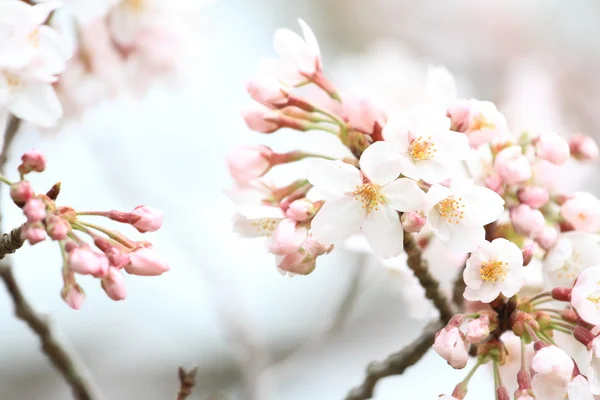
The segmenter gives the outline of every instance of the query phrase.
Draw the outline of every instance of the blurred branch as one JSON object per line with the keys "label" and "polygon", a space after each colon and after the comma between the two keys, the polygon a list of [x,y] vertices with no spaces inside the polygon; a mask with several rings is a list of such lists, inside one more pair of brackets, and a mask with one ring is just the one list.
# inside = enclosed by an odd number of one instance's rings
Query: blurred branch
{"label": "blurred branch", "polygon": [[188,371],[181,367],[179,367],[178,374],[180,382],[180,389],[176,400],[185,400],[191,393],[192,389],[196,384],[196,378],[198,367],[196,367]]}
{"label": "blurred branch", "polygon": [[370,399],[373,395],[374,388],[379,380],[389,376],[402,374],[406,369],[419,361],[433,344],[436,333],[445,325],[440,321],[434,321],[425,327],[419,338],[408,345],[398,352],[390,355],[384,360],[380,362],[376,361],[369,364],[367,368],[367,373],[363,383],[350,391],[344,400],[361,400]]}
{"label": "blurred branch", "polygon": [[464,299],[463,295],[466,287],[466,284],[463,278],[463,272],[465,268],[464,264],[459,270],[454,282],[453,287],[453,291],[452,296],[455,306],[462,310],[464,305]]}
{"label": "blurred branch", "polygon": [[[80,400],[91,400],[95,398],[90,384],[84,377],[79,366],[75,363],[75,357],[69,353],[66,349],[53,335],[48,323],[44,317],[37,314],[24,296],[14,276],[10,262],[4,258],[7,254],[11,254],[23,246],[24,242],[21,238],[21,226],[0,236],[0,276],[14,304],[15,315],[29,326],[39,338],[42,345],[42,349],[53,365],[61,374],[71,388],[75,399]],[[0,157],[0,170],[3,170],[8,157],[8,152],[20,125],[20,120],[12,115],[7,125]]]}

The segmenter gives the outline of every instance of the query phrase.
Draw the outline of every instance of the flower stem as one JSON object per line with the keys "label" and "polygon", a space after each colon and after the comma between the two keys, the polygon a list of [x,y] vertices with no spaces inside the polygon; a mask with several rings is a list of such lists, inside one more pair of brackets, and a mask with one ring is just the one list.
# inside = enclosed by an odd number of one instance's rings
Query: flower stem
{"label": "flower stem", "polygon": [[89,233],[85,227],[89,227],[107,235],[108,237],[129,248],[135,247],[134,245],[130,240],[126,238],[122,235],[117,232],[112,231],[97,225],[89,223],[82,221],[77,222],[72,225],[84,230],[84,232]]}
{"label": "flower stem", "polygon": [[545,308],[535,308],[534,311],[538,311],[545,312],[549,313],[556,314],[559,316],[561,315],[561,311],[555,309]]}
{"label": "flower stem", "polygon": [[528,300],[530,304],[536,300],[541,299],[547,297],[551,297],[551,293],[550,291],[547,291],[539,293],[538,294],[532,297]]}
{"label": "flower stem", "polygon": [[542,299],[538,299],[538,300],[534,302],[530,302],[530,304],[534,307],[536,307],[542,304],[547,303],[553,301],[553,299],[551,298],[544,298]]}
{"label": "flower stem", "polygon": [[468,374],[461,383],[466,387],[473,376],[479,367],[485,363],[486,359],[485,357],[479,357],[476,363]]}
{"label": "flower stem", "polygon": [[556,345],[556,344],[552,338],[544,332],[543,331],[539,331],[538,334],[541,339],[548,343],[553,344],[551,345]]}
{"label": "flower stem", "polygon": [[8,179],[2,175],[0,175],[0,181],[9,185],[10,185],[14,184]]}
{"label": "flower stem", "polygon": [[498,400],[498,393],[496,389],[499,387],[500,383],[500,377],[499,372],[498,361],[494,358],[493,365],[494,383],[494,387],[495,399]]}

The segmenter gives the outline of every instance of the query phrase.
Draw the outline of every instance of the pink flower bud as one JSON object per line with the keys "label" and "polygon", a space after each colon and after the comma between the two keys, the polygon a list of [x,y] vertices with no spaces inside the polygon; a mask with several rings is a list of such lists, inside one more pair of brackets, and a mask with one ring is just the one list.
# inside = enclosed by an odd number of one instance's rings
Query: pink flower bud
{"label": "pink flower bud", "polygon": [[437,333],[433,347],[433,349],[455,369],[461,369],[465,367],[468,360],[468,346],[464,339],[463,333],[456,327],[446,327]]}
{"label": "pink flower bud", "polygon": [[574,367],[574,363],[571,357],[561,349],[555,346],[548,346],[536,351],[532,361],[532,369],[541,377],[550,379],[554,381],[558,384],[566,385],[571,379]]}
{"label": "pink flower bud", "polygon": [[497,400],[510,400],[510,397],[507,388],[504,386],[498,386],[496,389],[496,396]]}
{"label": "pink flower bud", "polygon": [[489,336],[490,332],[489,327],[489,319],[487,315],[482,315],[478,318],[474,320],[468,322],[467,341],[473,344],[478,344],[485,340]]}
{"label": "pink flower bud", "polygon": [[545,219],[542,213],[538,210],[534,210],[525,204],[522,204],[510,210],[510,218],[514,229],[519,234],[530,237],[535,237],[543,231],[545,227]]}
{"label": "pink flower bud", "polygon": [[486,177],[485,176],[484,182],[486,187],[495,192],[501,196],[505,195],[504,194],[504,183],[501,177],[497,173],[493,173],[493,174]]}
{"label": "pink flower bud", "polygon": [[291,219],[300,222],[304,221],[314,216],[317,210],[313,202],[305,198],[304,198],[293,201],[286,211],[286,216]]}
{"label": "pink flower bud", "polygon": [[138,206],[131,212],[132,218],[131,224],[141,233],[150,232],[154,232],[160,229],[162,225],[163,221],[163,212],[155,208],[148,206],[144,205],[142,206]]}
{"label": "pink flower bud", "polygon": [[246,89],[251,97],[256,101],[270,108],[275,109],[281,108],[286,106],[288,102],[289,94],[276,79],[263,77],[252,80],[246,84]]}
{"label": "pink flower bud", "polygon": [[386,119],[384,111],[373,103],[371,99],[359,96],[351,93],[348,93],[343,96],[343,111],[350,124],[358,130],[371,135],[377,128],[377,126],[382,127],[385,125]]}
{"label": "pink flower bud", "polygon": [[532,208],[537,209],[543,206],[548,202],[550,197],[547,189],[543,187],[539,186],[528,186],[522,188],[518,190],[518,197],[521,202],[528,205]]}
{"label": "pink flower bud", "polygon": [[527,157],[522,154],[522,150],[520,146],[512,146],[502,150],[496,157],[494,167],[496,172],[505,183],[509,185],[513,185],[530,179],[532,172],[531,165]]}
{"label": "pink flower bud", "polygon": [[114,267],[109,267],[106,277],[102,279],[101,284],[102,287],[110,299],[116,301],[124,300],[126,296],[126,290],[124,278],[122,272],[118,269]]}
{"label": "pink flower bud", "polygon": [[578,160],[583,161],[594,161],[598,159],[599,154],[599,150],[598,146],[593,138],[589,136],[581,134],[577,134],[569,138],[569,142],[570,152],[572,156]]}
{"label": "pink flower bud", "polygon": [[31,198],[33,199],[28,200],[23,208],[23,211],[26,217],[28,222],[33,223],[41,221],[46,217],[46,207],[45,203],[41,200],[36,198]]}
{"label": "pink flower bud", "polygon": [[41,223],[36,223],[34,224],[28,224],[22,228],[21,233],[21,238],[28,241],[32,246],[46,239],[46,233],[44,228]]}
{"label": "pink flower bud", "polygon": [[256,105],[251,108],[244,110],[242,113],[244,120],[249,129],[263,133],[272,133],[276,131],[281,127],[278,122],[279,116],[278,112],[262,106],[260,105]]}
{"label": "pink flower bud", "polygon": [[269,252],[278,255],[284,255],[296,252],[302,247],[307,237],[307,229],[304,227],[298,227],[296,221],[287,218],[280,221],[274,232],[272,241],[269,245]]}
{"label": "pink flower bud", "polygon": [[96,237],[94,240],[94,244],[106,255],[111,265],[117,268],[121,268],[130,263],[129,254],[123,252],[107,239],[100,237]]}
{"label": "pink flower bud", "polygon": [[536,152],[537,156],[550,162],[556,165],[563,165],[568,159],[570,154],[569,145],[566,140],[565,140],[555,133],[546,133],[539,136],[536,141]]}
{"label": "pink flower bud", "polygon": [[26,181],[20,181],[10,186],[10,195],[13,200],[18,206],[22,206],[35,194],[33,189],[31,186],[30,182]]}
{"label": "pink flower bud", "polygon": [[531,261],[533,257],[533,250],[534,248],[533,243],[529,243],[522,248],[523,264],[523,266],[528,266]]}
{"label": "pink flower bud", "polygon": [[93,251],[86,246],[81,246],[73,249],[68,256],[68,265],[70,270],[77,273],[85,275],[92,275],[96,277],[100,277],[105,276],[108,271],[109,266],[109,262],[107,258],[104,254],[98,253]]}
{"label": "pink flower bud", "polygon": [[410,211],[402,214],[401,222],[403,227],[405,231],[412,233],[416,233],[421,231],[427,220],[425,216],[422,212],[416,211]]}
{"label": "pink flower bud", "polygon": [[516,391],[515,396],[516,400],[535,400],[528,392],[527,390],[522,390],[517,392]]}
{"label": "pink flower bud", "polygon": [[228,156],[227,161],[228,168],[231,175],[236,181],[247,182],[262,176],[271,168],[270,158],[273,153],[269,147],[261,145],[257,145],[255,146],[242,146],[238,147]]}
{"label": "pink flower bud", "polygon": [[65,285],[61,291],[61,296],[63,299],[72,309],[77,310],[81,307],[85,299],[85,294],[83,290],[79,285],[75,283],[76,284]]}
{"label": "pink flower bud", "polygon": [[62,240],[66,238],[71,229],[70,224],[58,215],[52,214],[46,220],[46,230],[49,236],[54,240]]}
{"label": "pink flower bud", "polygon": [[142,247],[130,253],[129,257],[130,263],[124,267],[129,274],[143,276],[157,276],[170,270],[169,265],[156,253],[152,247]]}
{"label": "pink flower bud", "polygon": [[546,226],[535,238],[536,243],[541,247],[546,250],[550,249],[555,244],[558,239],[559,233],[557,229],[551,226]]}
{"label": "pink flower bud", "polygon": [[455,102],[448,108],[447,115],[451,120],[451,129],[458,132],[466,132],[468,128],[470,123],[469,119],[470,111],[470,105],[468,100],[464,99],[460,99]]}
{"label": "pink flower bud", "polygon": [[21,165],[18,167],[19,173],[23,174],[23,175],[33,171],[38,172],[43,172],[46,167],[46,160],[43,154],[38,151],[34,149],[23,154],[22,158],[21,156],[22,161]]}
{"label": "pink flower bud", "polygon": [[310,236],[309,236],[300,250],[283,256],[276,257],[278,270],[284,274],[289,273],[293,275],[297,274],[302,275],[307,275],[313,271],[316,265],[316,260],[318,256],[328,253],[332,250],[333,246],[326,246],[320,243]]}
{"label": "pink flower bud", "polygon": [[577,192],[570,198],[563,203],[561,207],[561,213],[565,220],[571,224],[575,230],[593,233],[600,231],[600,200],[590,193],[584,192]]}

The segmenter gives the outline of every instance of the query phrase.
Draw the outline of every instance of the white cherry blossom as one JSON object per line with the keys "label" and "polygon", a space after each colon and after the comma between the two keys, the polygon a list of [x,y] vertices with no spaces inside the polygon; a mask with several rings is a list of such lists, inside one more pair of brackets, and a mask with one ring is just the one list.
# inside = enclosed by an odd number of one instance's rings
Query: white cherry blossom
{"label": "white cherry blossom", "polygon": [[423,192],[414,181],[406,178],[397,179],[400,174],[400,163],[393,151],[386,142],[376,142],[365,150],[360,159],[361,170],[340,161],[314,160],[308,172],[308,179],[315,187],[332,196],[332,200],[326,201],[311,223],[312,235],[320,242],[326,244],[340,243],[361,229],[373,252],[383,258],[387,258],[399,255],[403,248],[403,231],[397,211],[410,211],[422,207],[423,199]]}
{"label": "white cherry blossom", "polygon": [[521,289],[525,282],[525,275],[522,252],[515,244],[503,238],[498,238],[491,242],[485,241],[480,244],[477,251],[473,252],[467,261],[463,276],[465,282],[467,286],[464,293],[465,299],[472,301],[491,302],[501,294],[507,297],[512,297]]}
{"label": "white cherry blossom", "polygon": [[544,269],[545,275],[552,287],[572,287],[576,279],[583,270],[598,264],[598,254],[600,254],[600,236],[586,233],[573,231],[561,234],[557,242],[547,253],[544,259]]}
{"label": "white cherry blossom", "polygon": [[600,394],[600,338],[597,337],[593,340],[589,349],[588,354],[587,362],[589,366],[588,379],[589,377],[589,384],[591,391],[595,394]]}
{"label": "white cherry blossom", "polygon": [[600,265],[598,265],[584,270],[579,276],[571,293],[571,303],[574,308],[582,319],[594,325],[600,325]]}
{"label": "white cherry blossom", "polygon": [[564,203],[561,207],[561,214],[576,230],[581,231],[595,233],[600,231],[600,200],[592,194],[587,192],[576,192],[573,196],[566,201]]}
{"label": "white cherry blossom", "polygon": [[571,357],[563,350],[555,346],[548,346],[537,351],[532,360],[532,368],[536,373],[532,381],[532,385],[535,393],[540,399],[549,400],[562,400],[567,392],[567,386],[571,380],[574,367],[574,363]]}
{"label": "white cherry blossom", "polygon": [[595,399],[591,389],[590,384],[586,378],[582,375],[578,375],[572,379],[567,388],[568,398],[570,400],[593,400]]}
{"label": "white cherry blossom", "polygon": [[455,182],[450,188],[440,185],[432,185],[426,195],[425,202],[425,212],[427,216],[427,222],[424,228],[428,228],[453,251],[466,253],[475,249],[479,244],[485,240],[485,233],[484,226],[498,219],[504,211],[504,200],[492,190],[479,186],[475,186],[471,180]]}
{"label": "white cherry blossom", "polygon": [[439,183],[453,176],[457,162],[464,159],[469,155],[470,150],[468,139],[464,134],[452,131],[450,119],[437,107],[416,108],[409,116],[392,116],[384,128],[383,133],[384,139],[391,144],[400,155],[402,162],[402,174],[416,180],[421,179],[430,184]]}

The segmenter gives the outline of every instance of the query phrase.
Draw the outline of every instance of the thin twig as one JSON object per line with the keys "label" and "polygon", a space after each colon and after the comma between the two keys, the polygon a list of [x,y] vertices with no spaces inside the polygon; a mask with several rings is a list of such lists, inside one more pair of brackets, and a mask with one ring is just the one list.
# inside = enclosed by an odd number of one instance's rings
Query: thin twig
{"label": "thin twig", "polygon": [[196,367],[188,371],[181,367],[179,367],[178,374],[180,382],[180,389],[176,400],[185,400],[191,393],[192,389],[196,384],[196,378],[198,367]]}
{"label": "thin twig", "polygon": [[439,283],[429,270],[427,263],[422,257],[422,253],[411,234],[406,233],[404,236],[404,249],[408,255],[407,264],[414,273],[422,287],[425,289],[426,298],[432,301],[432,302],[439,312],[441,321],[447,323],[456,312],[455,308],[441,289]]}
{"label": "thin twig", "polygon": [[455,279],[453,286],[453,291],[452,296],[453,302],[457,308],[462,310],[464,305],[464,293],[466,286],[466,284],[463,278],[463,272],[465,268],[464,264],[459,270]]}
{"label": "thin twig", "polygon": [[4,140],[2,144],[2,149],[0,155],[0,171],[4,173],[4,167],[8,159],[9,154],[8,154],[13,141],[19,129],[21,124],[21,120],[11,115],[8,122],[4,136]]}
{"label": "thin twig", "polygon": [[384,360],[380,362],[372,362],[367,368],[367,373],[363,383],[350,391],[344,400],[361,400],[370,399],[373,395],[374,388],[379,380],[389,376],[402,374],[407,368],[413,365],[420,360],[433,344],[436,333],[445,325],[440,321],[435,321],[426,326],[426,327],[418,338],[398,352],[390,355]]}

